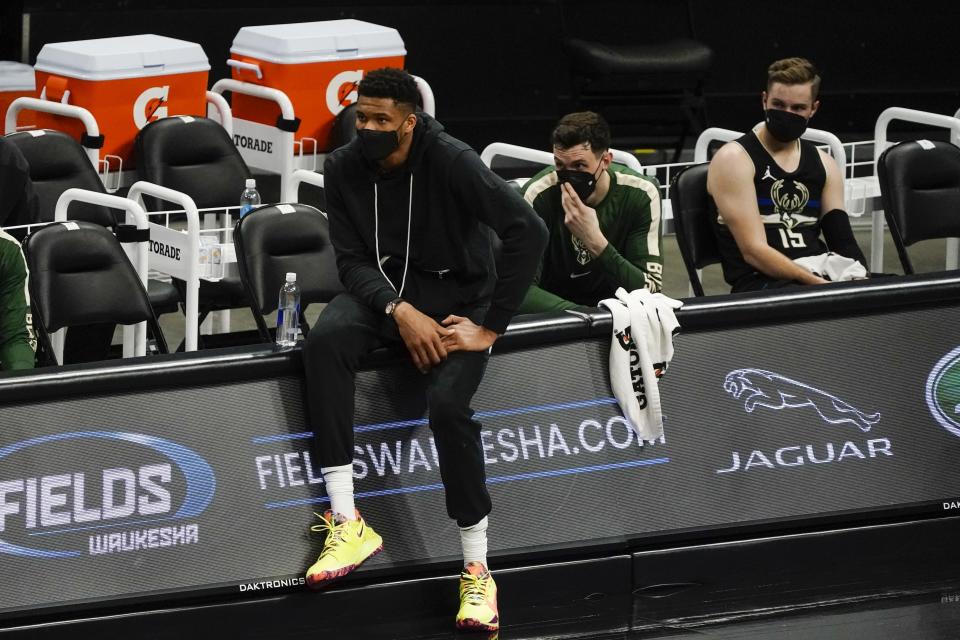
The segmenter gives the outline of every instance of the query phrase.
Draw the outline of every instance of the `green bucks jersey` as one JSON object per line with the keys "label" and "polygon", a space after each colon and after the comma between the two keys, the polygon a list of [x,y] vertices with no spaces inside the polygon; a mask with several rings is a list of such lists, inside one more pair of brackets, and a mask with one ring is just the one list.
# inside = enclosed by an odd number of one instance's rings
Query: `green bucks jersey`
{"label": "green bucks jersey", "polygon": [[33,368],[36,340],[33,333],[27,286],[27,269],[19,244],[15,239],[6,233],[0,231],[0,369],[7,370]]}
{"label": "green bucks jersey", "polygon": [[539,272],[520,307],[521,314],[596,306],[601,299],[612,297],[619,286],[629,290],[644,288],[657,293],[662,287],[661,198],[657,181],[618,164],[612,164],[607,170],[610,180],[609,190],[601,202],[595,206],[600,229],[608,242],[606,249],[594,258],[577,237],[573,236],[564,223],[564,213],[557,173],[553,167],[544,168],[524,186],[523,195],[547,225],[549,238]]}

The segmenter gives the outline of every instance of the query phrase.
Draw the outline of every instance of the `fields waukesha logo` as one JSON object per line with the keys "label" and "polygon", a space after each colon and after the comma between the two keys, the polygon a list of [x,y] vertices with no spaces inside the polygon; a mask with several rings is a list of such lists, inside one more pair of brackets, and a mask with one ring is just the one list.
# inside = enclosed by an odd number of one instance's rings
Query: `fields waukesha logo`
{"label": "fields waukesha logo", "polygon": [[[117,464],[112,460],[93,473],[89,470],[69,472],[58,459],[56,474],[11,479],[0,470],[0,553],[32,558],[63,558],[83,555],[74,541],[71,548],[36,548],[32,542],[28,547],[23,541],[40,535],[43,540],[55,539],[61,534],[87,532],[87,546],[90,556],[198,543],[199,525],[185,520],[198,517],[211,504],[216,486],[215,476],[209,464],[191,449],[168,440],[138,433],[107,431],[81,431],[50,435],[26,440],[0,448],[0,469],[17,454],[29,450],[32,461],[45,459],[35,448],[69,441],[72,447],[81,442],[125,443],[142,446],[148,454],[143,465]],[[175,494],[183,494],[182,504],[176,509],[173,489],[183,482],[185,486]],[[98,532],[126,526],[124,531]],[[110,446],[97,448],[99,455]],[[183,480],[174,475],[177,468]]]}
{"label": "fields waukesha logo", "polygon": [[932,415],[942,427],[954,435],[960,437],[960,347],[957,347],[938,362],[929,375],[926,384],[926,399],[927,405]]}

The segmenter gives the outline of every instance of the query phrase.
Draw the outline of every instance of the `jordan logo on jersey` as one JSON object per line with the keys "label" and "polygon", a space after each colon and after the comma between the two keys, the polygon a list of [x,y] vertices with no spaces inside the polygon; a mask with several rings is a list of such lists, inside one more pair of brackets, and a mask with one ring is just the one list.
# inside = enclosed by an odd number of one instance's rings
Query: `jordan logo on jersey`
{"label": "jordan logo on jersey", "polygon": [[802,183],[791,180],[778,179],[774,182],[770,189],[771,199],[774,205],[774,213],[780,216],[783,223],[788,229],[792,229],[800,221],[793,217],[803,212],[809,201],[809,189]]}
{"label": "jordan logo on jersey", "polygon": [[764,174],[761,178],[761,181],[767,179],[775,180],[771,173],[769,164],[768,166],[767,164]]}

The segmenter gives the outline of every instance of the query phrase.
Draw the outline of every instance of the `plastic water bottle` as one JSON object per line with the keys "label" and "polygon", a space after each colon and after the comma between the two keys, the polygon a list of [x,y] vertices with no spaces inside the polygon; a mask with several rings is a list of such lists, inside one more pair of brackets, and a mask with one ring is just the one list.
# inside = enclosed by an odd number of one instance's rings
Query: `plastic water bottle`
{"label": "plastic water bottle", "polygon": [[299,330],[300,296],[300,289],[296,282],[296,273],[288,272],[284,284],[281,288],[279,295],[276,336],[276,345],[283,348],[296,346]]}
{"label": "plastic water bottle", "polygon": [[245,188],[241,195],[240,202],[240,216],[241,218],[251,210],[261,204],[261,200],[260,195],[256,188],[256,183],[255,179],[246,179]]}

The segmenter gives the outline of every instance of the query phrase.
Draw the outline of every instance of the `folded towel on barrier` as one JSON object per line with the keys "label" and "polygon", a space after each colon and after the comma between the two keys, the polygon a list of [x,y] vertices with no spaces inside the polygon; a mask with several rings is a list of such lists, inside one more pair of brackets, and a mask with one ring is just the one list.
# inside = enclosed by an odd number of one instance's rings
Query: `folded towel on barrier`
{"label": "folded towel on barrier", "polygon": [[603,299],[598,305],[611,310],[613,323],[609,362],[609,370],[612,390],[625,416],[643,442],[652,442],[663,435],[663,420],[657,379],[664,374],[673,356],[673,336],[680,328],[674,312],[683,304],[660,293],[652,294],[647,289],[638,289],[629,293],[620,287],[616,293],[616,298]]}

